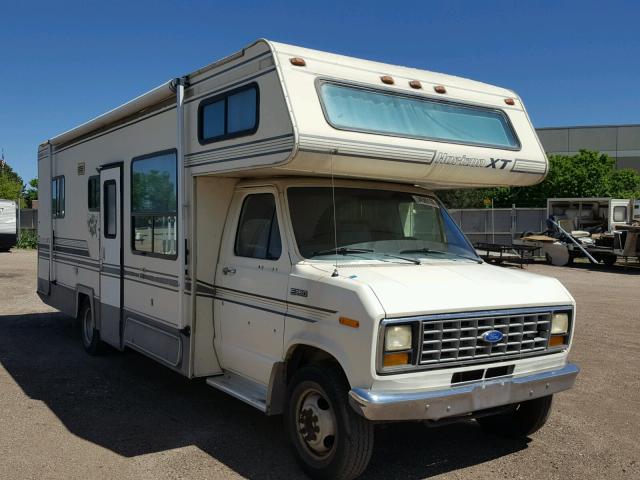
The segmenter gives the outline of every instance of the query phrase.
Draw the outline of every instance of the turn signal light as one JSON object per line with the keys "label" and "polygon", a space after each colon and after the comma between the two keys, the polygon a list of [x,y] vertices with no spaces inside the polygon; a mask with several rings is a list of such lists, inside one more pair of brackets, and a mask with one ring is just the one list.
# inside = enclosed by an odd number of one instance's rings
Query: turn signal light
{"label": "turn signal light", "polygon": [[421,89],[422,87],[422,85],[420,81],[418,80],[410,80],[409,83],[410,87],[416,89]]}
{"label": "turn signal light", "polygon": [[551,335],[549,342],[549,346],[552,347],[560,346],[565,344],[565,336],[563,335],[553,335],[552,337]]}
{"label": "turn signal light", "polygon": [[385,75],[386,76],[381,76],[380,79],[383,83],[387,84],[392,85],[394,84],[394,80],[393,77]]}
{"label": "turn signal light", "polygon": [[353,328],[359,328],[359,321],[346,317],[339,317],[339,323],[346,326]]}
{"label": "turn signal light", "polygon": [[507,105],[511,105],[511,106],[515,105],[515,100],[512,98],[505,98],[504,100]]}
{"label": "turn signal light", "polygon": [[434,86],[435,93],[436,92],[442,94],[446,93],[446,89],[445,87],[441,85],[436,85],[438,86]]}
{"label": "turn signal light", "polygon": [[410,363],[409,352],[402,352],[404,353],[399,353],[385,354],[383,360],[383,366],[386,367],[405,365]]}
{"label": "turn signal light", "polygon": [[295,66],[306,66],[306,62],[303,58],[297,57],[292,57],[294,58],[290,58],[290,63]]}

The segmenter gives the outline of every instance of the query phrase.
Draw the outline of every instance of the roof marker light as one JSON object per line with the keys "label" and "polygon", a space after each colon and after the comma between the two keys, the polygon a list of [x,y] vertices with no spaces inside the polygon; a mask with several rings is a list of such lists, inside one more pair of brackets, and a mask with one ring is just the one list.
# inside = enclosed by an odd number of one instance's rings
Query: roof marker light
{"label": "roof marker light", "polygon": [[381,75],[380,79],[383,83],[387,84],[392,85],[395,83],[393,77],[386,75],[382,76]]}
{"label": "roof marker light", "polygon": [[505,98],[504,100],[507,105],[511,105],[511,106],[515,105],[515,100],[512,98]]}
{"label": "roof marker light", "polygon": [[420,81],[418,80],[410,80],[409,83],[410,87],[416,89],[421,89],[422,87],[422,85]]}
{"label": "roof marker light", "polygon": [[290,63],[295,66],[306,66],[306,62],[303,58],[297,57],[294,57],[290,58]]}
{"label": "roof marker light", "polygon": [[446,93],[446,89],[445,87],[441,85],[438,85],[433,87],[435,91],[436,92],[441,94],[445,94]]}

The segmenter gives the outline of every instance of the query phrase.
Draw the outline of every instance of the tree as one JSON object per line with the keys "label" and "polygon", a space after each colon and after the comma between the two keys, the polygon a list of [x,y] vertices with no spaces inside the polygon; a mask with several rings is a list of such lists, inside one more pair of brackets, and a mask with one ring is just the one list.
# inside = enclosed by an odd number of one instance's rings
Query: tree
{"label": "tree", "polygon": [[38,178],[33,178],[35,179],[30,180],[25,192],[25,198],[27,205],[27,207],[32,208],[33,201],[38,199]]}
{"label": "tree", "polygon": [[547,198],[570,197],[595,197],[640,198],[640,173],[630,169],[616,169],[615,160],[605,154],[586,150],[582,150],[574,156],[554,155],[549,156],[550,168],[547,177],[539,184],[528,187],[507,187],[480,189],[444,191],[440,196],[444,203],[451,208],[481,208],[483,198],[492,198],[496,207],[510,207],[514,204],[519,207],[545,207]]}
{"label": "tree", "polygon": [[4,157],[0,161],[0,198],[11,200],[15,200],[22,197],[24,186],[21,177],[13,171],[9,164],[4,161]]}

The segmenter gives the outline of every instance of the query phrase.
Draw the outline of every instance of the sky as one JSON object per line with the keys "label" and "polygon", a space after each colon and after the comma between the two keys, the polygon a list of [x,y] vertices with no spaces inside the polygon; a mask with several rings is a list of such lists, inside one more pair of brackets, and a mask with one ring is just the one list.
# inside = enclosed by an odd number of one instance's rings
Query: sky
{"label": "sky", "polygon": [[26,181],[37,176],[37,146],[41,142],[101,114],[166,81],[185,74],[241,49],[259,37],[367,59],[461,76],[513,89],[523,98],[535,127],[640,123],[640,1],[463,1],[459,0],[381,1],[325,1],[317,2],[273,0],[268,2],[167,0],[56,1],[0,0],[0,145],[7,161]]}

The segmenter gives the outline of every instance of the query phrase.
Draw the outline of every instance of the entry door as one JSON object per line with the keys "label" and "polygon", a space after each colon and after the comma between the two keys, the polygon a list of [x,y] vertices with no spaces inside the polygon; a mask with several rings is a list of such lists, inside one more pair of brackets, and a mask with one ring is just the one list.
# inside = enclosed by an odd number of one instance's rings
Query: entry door
{"label": "entry door", "polygon": [[122,300],[123,273],[122,262],[122,241],[123,237],[122,224],[122,164],[113,164],[101,168],[100,174],[101,196],[100,261],[100,315],[101,327],[100,331],[101,339],[117,348],[121,348]]}
{"label": "entry door", "polygon": [[224,239],[216,274],[216,299],[214,305],[214,313],[218,330],[215,346],[223,368],[244,375],[264,384],[268,383],[273,363],[282,360],[287,288],[291,265],[281,234],[275,189],[261,189],[254,191],[237,193],[234,199],[232,216]]}

